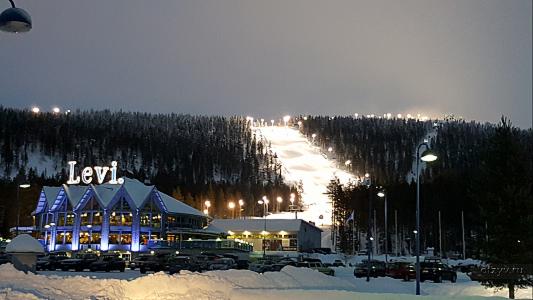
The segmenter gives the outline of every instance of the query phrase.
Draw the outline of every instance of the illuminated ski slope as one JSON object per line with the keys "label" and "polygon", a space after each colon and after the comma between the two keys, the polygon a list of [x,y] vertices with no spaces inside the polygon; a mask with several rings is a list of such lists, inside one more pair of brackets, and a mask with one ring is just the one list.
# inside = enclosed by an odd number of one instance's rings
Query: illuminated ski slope
{"label": "illuminated ski slope", "polygon": [[[272,151],[277,154],[279,160],[283,167],[282,173],[286,182],[298,184],[301,181],[303,185],[303,190],[302,199],[304,212],[298,213],[298,218],[308,221],[312,221],[318,226],[324,226],[331,225],[332,209],[331,202],[326,194],[328,184],[336,175],[343,184],[355,178],[350,174],[335,167],[336,161],[328,159],[320,153],[320,149],[314,146],[301,134],[296,130],[291,128],[280,126],[269,126],[267,127],[253,127],[259,138],[263,138],[270,142]],[[294,213],[282,213],[278,214],[270,215],[269,218],[294,218]]]}

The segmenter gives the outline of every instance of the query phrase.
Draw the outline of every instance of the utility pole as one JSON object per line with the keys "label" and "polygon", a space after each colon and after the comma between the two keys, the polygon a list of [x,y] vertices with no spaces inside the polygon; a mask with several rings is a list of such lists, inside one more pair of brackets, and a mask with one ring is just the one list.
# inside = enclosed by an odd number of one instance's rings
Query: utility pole
{"label": "utility pole", "polygon": [[462,231],[462,241],[463,259],[466,259],[466,254],[465,237],[465,233],[464,216],[464,212],[462,209],[461,213]]}
{"label": "utility pole", "polygon": [[374,241],[374,245],[373,250],[374,250],[373,254],[376,255],[378,255],[379,240],[378,237],[377,228],[376,215],[376,211],[374,208],[373,213],[373,219]]}
{"label": "utility pole", "polygon": [[395,250],[396,256],[399,256],[398,251],[398,237],[399,239],[398,231],[397,214],[397,210],[393,211],[395,212]]}
{"label": "utility pole", "polygon": [[439,209],[438,213],[438,217],[439,233],[439,249],[441,259],[443,257],[442,242],[442,235],[441,218],[441,212]]}

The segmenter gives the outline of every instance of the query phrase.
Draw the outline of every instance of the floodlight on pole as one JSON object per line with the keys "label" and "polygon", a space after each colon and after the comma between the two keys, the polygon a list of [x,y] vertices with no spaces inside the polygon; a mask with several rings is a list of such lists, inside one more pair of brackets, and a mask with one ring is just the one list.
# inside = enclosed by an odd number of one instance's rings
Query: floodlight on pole
{"label": "floodlight on pole", "polygon": [[31,111],[36,114],[40,112],[40,108],[36,106],[35,106],[33,107],[32,107]]}
{"label": "floodlight on pole", "polygon": [[283,117],[284,124],[286,127],[291,117],[288,115],[287,115]]}
{"label": "floodlight on pole", "polygon": [[52,110],[52,112],[56,114],[60,113],[60,111],[61,111],[59,107],[53,107]]}
{"label": "floodlight on pole", "polygon": [[31,16],[24,10],[15,6],[13,0],[9,0],[12,7],[5,10],[0,14],[0,31],[15,33],[27,32],[31,30],[32,26]]}
{"label": "floodlight on pole", "polygon": [[[416,295],[420,295],[420,282],[421,278],[420,269],[420,211],[420,161],[429,162],[437,160],[437,155],[431,152],[429,144],[426,141],[418,145],[416,153],[416,217],[415,242],[416,260],[416,290],[415,288]],[[427,149],[421,154],[420,151],[423,146]]]}

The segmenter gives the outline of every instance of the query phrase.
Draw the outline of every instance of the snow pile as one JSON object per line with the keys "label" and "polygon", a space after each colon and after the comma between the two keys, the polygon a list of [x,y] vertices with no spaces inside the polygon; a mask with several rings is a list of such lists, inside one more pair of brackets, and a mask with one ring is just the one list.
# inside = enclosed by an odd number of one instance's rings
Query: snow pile
{"label": "snow pile", "polygon": [[16,237],[6,246],[5,251],[8,253],[44,253],[43,246],[34,238],[27,234],[21,234]]}
{"label": "snow pile", "polygon": [[[145,300],[156,299],[160,300],[169,299],[252,299],[256,300],[271,299],[311,300],[316,299],[393,299],[397,300],[412,299],[411,290],[406,290],[405,295],[391,294],[371,294],[356,292],[366,288],[358,281],[354,280],[353,275],[339,278],[324,275],[316,271],[303,268],[286,267],[280,272],[260,274],[245,270],[216,271],[203,273],[183,272],[177,275],[169,275],[162,273],[151,274],[131,280],[109,279],[97,279],[84,276],[71,276],[65,277],[53,275],[49,276],[30,274],[25,274],[16,270],[10,264],[0,265],[0,299],[140,299]],[[383,292],[387,291],[393,279],[382,281],[384,287]],[[431,296],[424,299],[451,299],[444,296]],[[482,299],[480,298],[460,297],[455,299]],[[337,268],[344,269],[348,272],[354,269],[346,268]]]}
{"label": "snow pile", "polygon": [[[294,184],[303,183],[303,189],[302,199],[304,212],[298,213],[298,217],[307,221],[312,221],[318,226],[324,226],[331,225],[332,209],[331,202],[326,194],[329,183],[336,175],[342,183],[346,183],[350,180],[356,179],[351,174],[337,168],[335,161],[330,160],[321,154],[319,149],[311,145],[309,141],[297,130],[291,128],[278,126],[272,126],[268,127],[254,127],[261,137],[271,143],[272,151],[277,154],[279,160],[283,167],[282,172],[285,180]],[[294,218],[294,213],[273,214],[271,218]]]}

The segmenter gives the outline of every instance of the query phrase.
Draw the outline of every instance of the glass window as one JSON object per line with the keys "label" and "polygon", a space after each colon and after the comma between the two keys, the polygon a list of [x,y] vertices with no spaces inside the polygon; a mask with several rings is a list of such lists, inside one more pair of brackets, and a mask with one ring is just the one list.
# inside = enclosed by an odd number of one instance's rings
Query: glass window
{"label": "glass window", "polygon": [[71,212],[69,213],[67,213],[66,220],[66,225],[68,226],[72,226],[74,223],[75,218],[73,213]]}
{"label": "glass window", "polygon": [[79,237],[79,244],[89,244],[90,239],[89,237],[89,233],[87,232],[80,232]]}
{"label": "glass window", "polygon": [[91,244],[100,244],[101,240],[101,234],[98,232],[92,232],[91,237]]}
{"label": "glass window", "polygon": [[120,233],[118,232],[111,232],[109,235],[109,244],[119,244],[120,237]]}
{"label": "glass window", "polygon": [[140,238],[140,244],[143,245],[148,245],[149,238],[149,234],[147,233],[141,233]]}
{"label": "glass window", "polygon": [[57,232],[56,235],[56,244],[64,244],[64,234],[66,233],[62,232]]}

